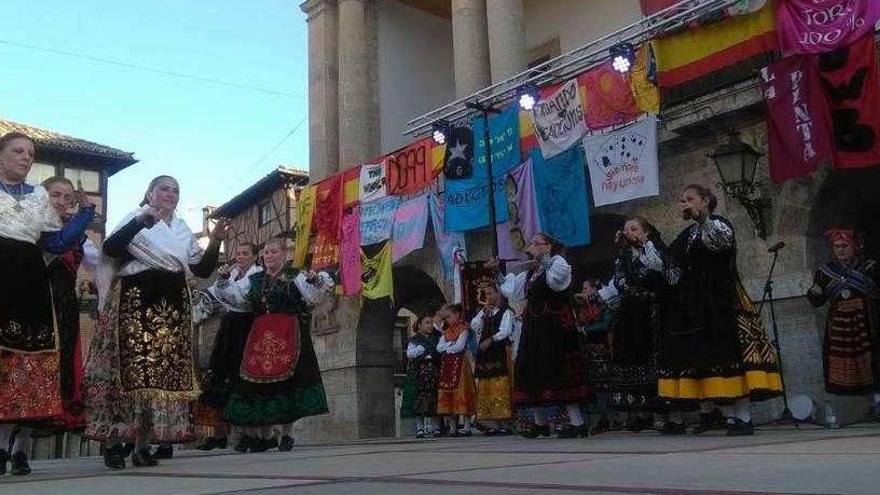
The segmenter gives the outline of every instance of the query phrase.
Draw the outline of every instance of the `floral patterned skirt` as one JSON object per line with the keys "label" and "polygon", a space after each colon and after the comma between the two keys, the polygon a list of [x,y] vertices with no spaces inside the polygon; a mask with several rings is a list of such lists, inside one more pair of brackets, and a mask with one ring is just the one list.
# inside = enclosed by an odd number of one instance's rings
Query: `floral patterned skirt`
{"label": "floral patterned skirt", "polygon": [[84,436],[101,441],[114,437],[133,442],[140,434],[148,436],[151,442],[181,443],[192,440],[195,436],[191,418],[191,402],[201,394],[196,382],[192,340],[192,318],[188,288],[183,274],[157,271],[148,271],[122,279],[118,297],[119,303],[101,314],[86,364],[85,397],[90,419]]}
{"label": "floral patterned skirt", "polygon": [[432,359],[411,360],[407,377],[404,383],[401,410],[401,417],[432,416],[437,414],[439,363]]}

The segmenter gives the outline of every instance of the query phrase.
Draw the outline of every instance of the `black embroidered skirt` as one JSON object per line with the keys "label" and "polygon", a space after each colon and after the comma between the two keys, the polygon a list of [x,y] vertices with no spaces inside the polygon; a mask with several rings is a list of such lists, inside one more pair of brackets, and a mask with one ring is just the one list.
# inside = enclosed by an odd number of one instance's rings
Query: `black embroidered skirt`
{"label": "black embroidered skirt", "polygon": [[199,401],[204,404],[218,408],[224,407],[228,399],[231,386],[238,379],[244,349],[254,318],[253,313],[245,313],[228,311],[223,318],[215,338],[214,347],[211,354],[209,368],[204,377],[203,384],[203,393]]}

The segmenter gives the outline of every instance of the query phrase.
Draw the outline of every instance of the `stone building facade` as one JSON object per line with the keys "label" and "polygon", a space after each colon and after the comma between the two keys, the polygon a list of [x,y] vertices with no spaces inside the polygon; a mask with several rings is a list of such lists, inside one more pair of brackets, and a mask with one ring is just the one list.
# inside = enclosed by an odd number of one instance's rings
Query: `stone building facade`
{"label": "stone building facade", "polygon": [[[399,147],[410,139],[403,135],[407,120],[522,71],[532,64],[568,51],[640,18],[639,2],[635,0],[540,0],[308,0],[300,6],[308,14],[310,102],[310,174],[314,181]],[[873,215],[880,203],[880,168],[844,172],[821,169],[812,176],[776,185],[769,181],[766,156],[759,160],[758,179],[771,203],[768,239],[759,239],[744,208],[718,189],[719,212],[731,218],[737,228],[739,270],[752,297],[760,301],[771,258],[766,249],[780,240],[785,242],[775,276],[775,303],[788,393],[809,396],[818,406],[818,419],[822,419],[826,401],[834,405],[841,423],[857,420],[867,409],[867,400],[825,396],[822,378],[821,344],[825,314],[804,299],[816,266],[830,258],[822,233],[828,228],[838,226],[860,227],[868,232],[869,249],[877,250],[880,225]],[[335,330],[316,336],[315,341],[329,396],[331,414],[302,421],[298,428],[302,438],[321,440],[376,437],[394,435],[393,360],[391,332],[395,315],[403,308],[418,313],[451,297],[451,285],[442,278],[431,233],[424,248],[394,264],[395,294],[394,302],[339,299]],[[732,74],[727,83],[665,102],[660,118],[660,196],[591,210],[593,245],[571,251],[578,278],[609,268],[613,250],[611,236],[629,214],[646,216],[670,242],[685,226],[675,210],[680,189],[691,182],[714,186],[721,180],[708,155],[734,131],[761,154],[768,152],[764,108],[753,66],[744,73]],[[485,231],[468,234],[467,246],[470,259],[485,259],[489,254],[489,236]],[[756,420],[767,420],[780,414],[781,399],[755,405]],[[769,312],[766,306],[763,313],[769,327]]]}

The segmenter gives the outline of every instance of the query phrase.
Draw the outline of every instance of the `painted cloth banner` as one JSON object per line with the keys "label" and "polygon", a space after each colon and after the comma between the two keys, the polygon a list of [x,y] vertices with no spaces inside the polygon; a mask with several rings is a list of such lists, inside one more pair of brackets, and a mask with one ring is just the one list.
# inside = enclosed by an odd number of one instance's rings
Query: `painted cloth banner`
{"label": "painted cloth banner", "polygon": [[767,107],[767,120],[770,179],[778,183],[810,174],[820,165],[829,161],[832,155],[832,131],[827,107],[814,59],[804,56],[791,56],[774,63],[761,70],[762,93]]}
{"label": "painted cloth banner", "polygon": [[[450,232],[462,232],[489,226],[487,165],[483,164],[474,167],[471,176],[465,179],[449,180],[445,181],[445,219],[446,230]],[[507,221],[507,203],[504,189],[505,177],[510,169],[518,165],[519,155],[518,136],[519,121],[518,112],[512,105],[501,114],[495,115],[489,118],[490,141],[501,145],[498,154],[493,150],[493,161],[492,165],[496,223]],[[475,141],[479,143],[480,138],[483,134],[482,117],[473,118],[472,125]],[[477,143],[474,147],[479,151],[483,146]],[[475,157],[481,156],[475,152]]]}
{"label": "painted cloth banner", "polygon": [[348,209],[358,204],[360,199],[360,179],[361,167],[357,166],[343,171],[343,209]]}
{"label": "painted cloth banner", "polygon": [[545,160],[539,150],[534,150],[532,156],[533,170],[536,200],[539,210],[540,224],[543,230],[557,238],[569,247],[590,244],[589,207],[582,146],[574,146],[550,160]]}
{"label": "painted cloth banner", "polygon": [[496,286],[497,282],[496,272],[492,270],[485,268],[483,261],[472,261],[462,263],[462,298],[461,303],[464,309],[464,317],[469,321],[481,309],[488,303],[488,293],[490,289]]}
{"label": "painted cloth banner", "polygon": [[[490,139],[490,147],[492,154],[493,169],[509,170],[521,164],[519,142],[519,105],[517,101],[503,110],[501,114],[493,115],[489,117]],[[484,120],[480,117],[475,117],[472,124],[474,143],[475,169],[487,167]]]}
{"label": "painted cloth banner", "polygon": [[532,166],[532,160],[530,159],[509,172],[505,186],[508,204],[508,221],[497,226],[497,236],[499,247],[499,257],[503,259],[526,259],[524,252],[533,236],[541,230],[535,197]]}
{"label": "painted cloth banner", "polygon": [[337,174],[317,184],[316,197],[315,218],[314,222],[317,235],[322,237],[328,241],[334,242],[338,241],[341,227],[343,198],[342,179],[342,174]]}
{"label": "painted cloth banner", "polygon": [[361,245],[364,246],[378,243],[387,240],[391,237],[394,223],[394,213],[397,208],[400,201],[398,197],[387,197],[373,202],[360,205],[360,228]]}
{"label": "painted cloth banner", "polygon": [[733,17],[721,22],[705,26],[693,31],[687,31],[652,41],[658,72],[658,83],[660,87],[673,87],[757,56],[778,51],[778,41],[776,32],[775,13],[772,3],[768,3],[765,7],[754,13]]}
{"label": "painted cloth banner", "polygon": [[657,142],[657,117],[649,115],[642,121],[612,132],[584,137],[583,144],[590,176],[594,205],[599,206],[617,203],[643,197],[659,195],[659,184]]}
{"label": "painted cloth banner", "polygon": [[613,69],[611,62],[608,61],[576,77],[579,84],[586,88],[586,99],[584,103],[586,124],[590,129],[600,129],[615,125],[621,125],[635,120],[642,112],[638,106],[631,89],[628,76]]}
{"label": "painted cloth banner", "polygon": [[296,267],[300,268],[304,267],[309,250],[309,240],[311,235],[314,209],[316,200],[316,186],[312,185],[305,188],[300,193],[296,206],[296,228],[295,243],[292,263]]}
{"label": "painted cloth banner", "polygon": [[441,197],[434,191],[429,196],[429,203],[432,221],[432,226],[436,243],[438,247],[439,255],[445,279],[449,280],[453,278],[455,272],[454,267],[454,254],[459,251],[463,252],[465,247],[464,235],[461,233],[449,233],[446,231],[444,218],[445,206]]}
{"label": "painted cloth banner", "polygon": [[362,285],[361,274],[361,261],[359,215],[359,208],[355,207],[350,211],[345,214],[343,218],[340,267],[340,275],[343,295],[348,296],[356,295],[360,292]]}
{"label": "painted cloth banner", "polygon": [[826,99],[831,109],[831,120],[834,132],[834,165],[838,168],[863,168],[880,164],[880,93],[878,75],[878,62],[873,33],[850,45],[832,52],[812,56],[818,59],[818,69],[826,94]]}
{"label": "painted cloth banner", "polygon": [[315,241],[314,251],[312,257],[311,268],[314,270],[322,270],[328,268],[333,267],[338,265],[339,257],[340,245],[338,240],[329,239],[322,234],[318,234]]}
{"label": "painted cloth banner", "polygon": [[783,53],[787,55],[792,53],[811,54],[832,51],[852,43],[868,33],[873,33],[875,25],[880,18],[880,0],[783,0],[778,2],[777,15],[779,42]]}
{"label": "painted cloth banner", "polygon": [[557,91],[545,98],[541,98],[536,104],[532,112],[537,139],[544,156],[550,158],[564,151],[579,141],[586,132],[586,126],[577,79],[572,79],[561,86]]}
{"label": "painted cloth banner", "polygon": [[397,262],[411,252],[423,248],[428,215],[427,193],[412,198],[401,202],[394,214],[393,240],[392,247],[392,261]]}
{"label": "painted cloth banner", "polygon": [[386,157],[388,194],[393,195],[410,195],[415,194],[428,187],[436,176],[433,161],[433,139],[425,138],[408,146],[402,150]]}
{"label": "painted cloth banner", "polygon": [[361,165],[360,174],[359,194],[361,203],[371,202],[383,198],[387,195],[387,186],[386,167],[384,162],[379,163],[367,164]]}
{"label": "painted cloth banner", "polygon": [[362,296],[369,299],[376,299],[393,296],[392,264],[391,255],[391,242],[386,242],[380,250],[374,255],[369,257],[362,251],[361,257],[362,271]]}
{"label": "painted cloth banner", "polygon": [[473,175],[474,140],[473,133],[470,123],[463,125],[458,124],[450,126],[450,131],[447,143],[444,170],[445,177],[448,181],[466,179]]}
{"label": "painted cloth banner", "polygon": [[659,113],[660,107],[660,93],[656,83],[657,79],[657,73],[656,64],[650,44],[646,43],[637,52],[635,61],[629,75],[629,82],[632,93],[638,107],[641,111],[655,114]]}

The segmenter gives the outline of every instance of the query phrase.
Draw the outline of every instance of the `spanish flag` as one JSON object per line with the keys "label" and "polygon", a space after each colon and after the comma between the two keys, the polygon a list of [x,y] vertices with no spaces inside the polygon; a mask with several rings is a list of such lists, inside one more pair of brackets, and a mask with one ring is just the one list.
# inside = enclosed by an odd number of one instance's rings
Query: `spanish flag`
{"label": "spanish flag", "polygon": [[698,78],[751,58],[779,50],[776,28],[775,2],[769,1],[757,12],[732,17],[720,22],[704,26],[652,41],[657,64],[659,86],[663,88],[673,87]]}
{"label": "spanish flag", "polygon": [[343,179],[343,209],[348,209],[359,204],[360,180],[360,172],[361,166],[359,165],[342,171]]}

